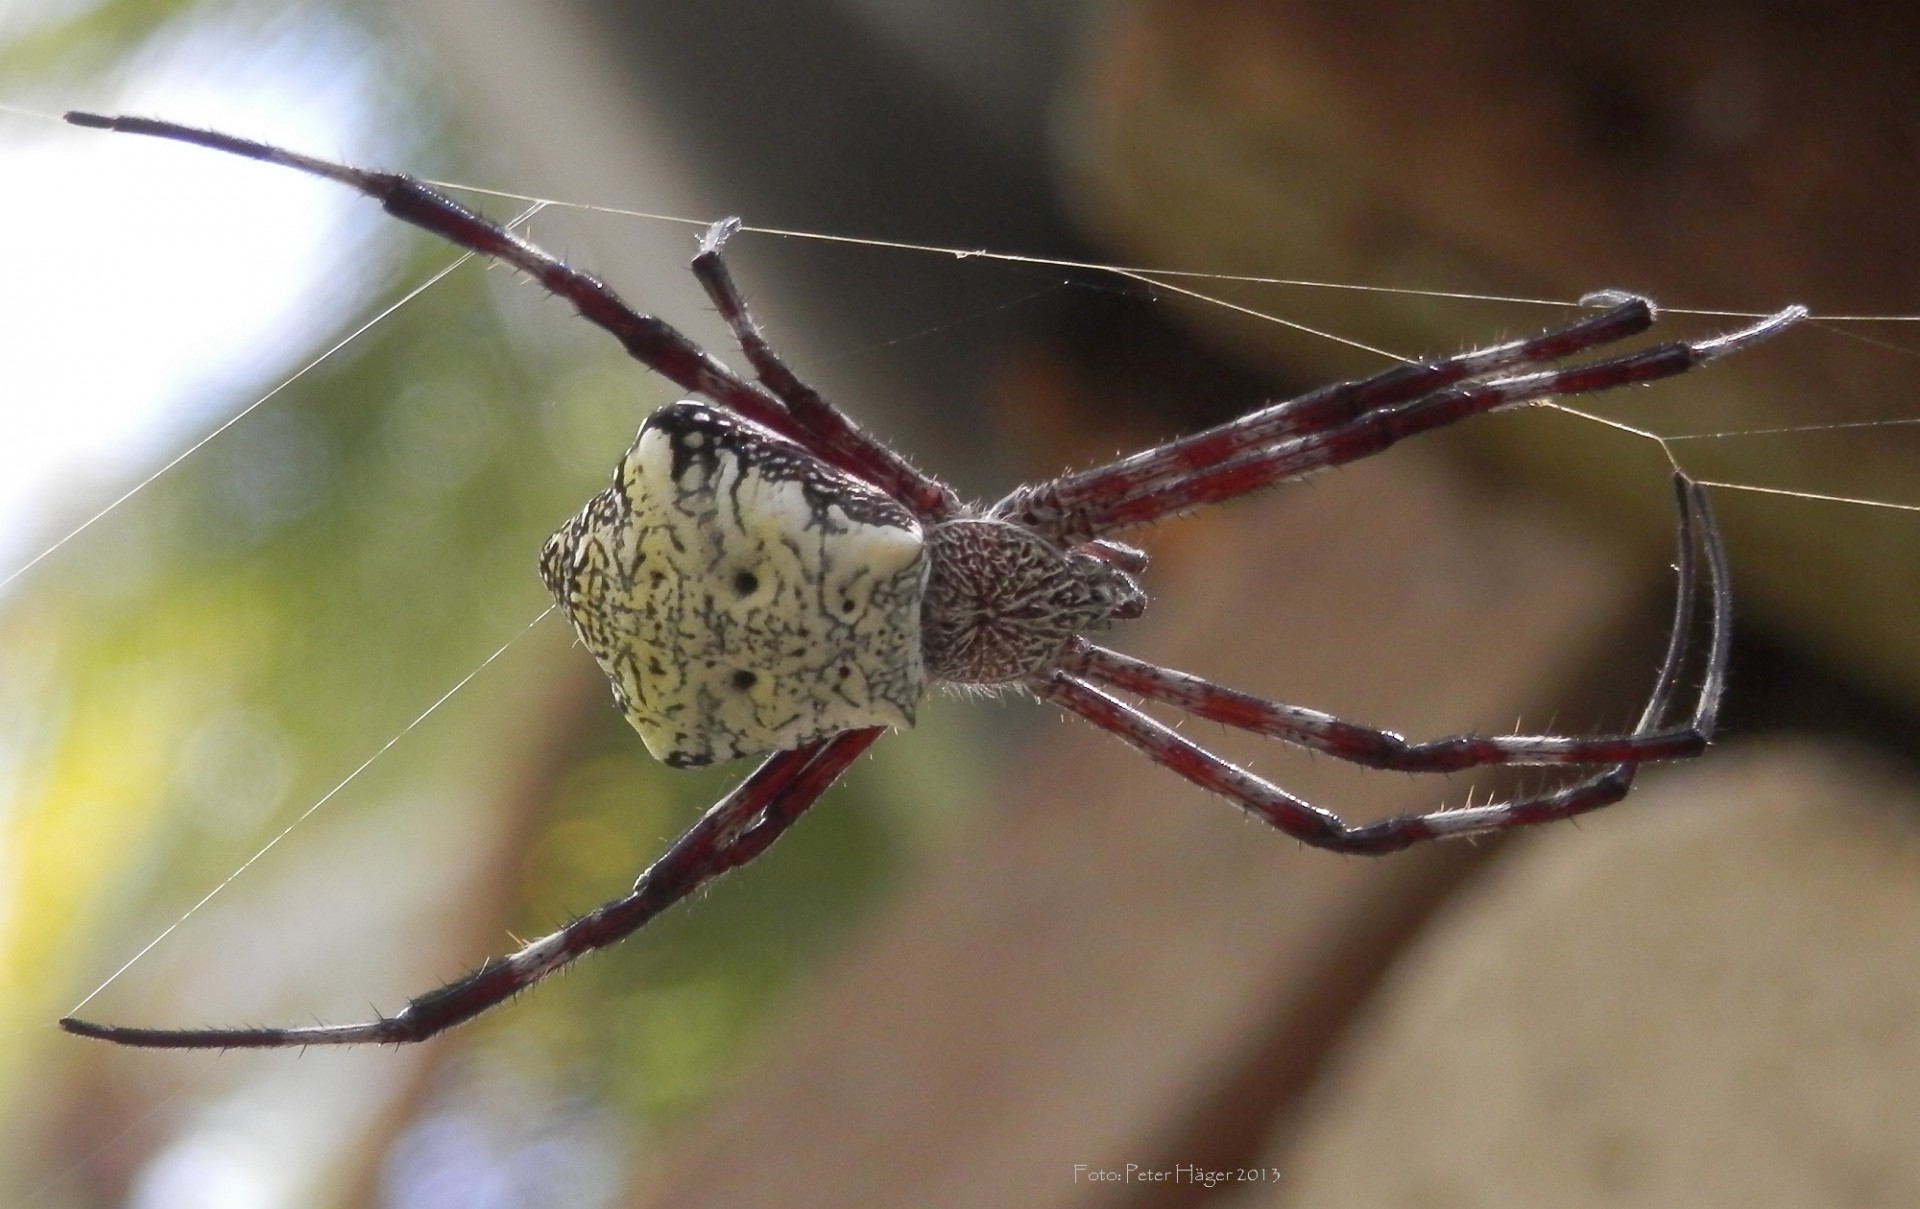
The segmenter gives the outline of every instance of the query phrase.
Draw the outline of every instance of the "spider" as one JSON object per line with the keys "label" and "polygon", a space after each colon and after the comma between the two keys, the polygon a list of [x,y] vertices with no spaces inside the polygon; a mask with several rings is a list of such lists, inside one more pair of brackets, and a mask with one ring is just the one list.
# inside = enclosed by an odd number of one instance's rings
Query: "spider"
{"label": "spider", "polygon": [[[1304,843],[1345,853],[1375,855],[1442,838],[1489,833],[1575,816],[1622,799],[1642,762],[1699,756],[1713,733],[1728,662],[1730,610],[1725,552],[1703,489],[1676,469],[1678,584],[1671,635],[1649,699],[1630,733],[1590,737],[1468,734],[1425,742],[1248,694],[1109,650],[1086,637],[1143,612],[1146,556],[1113,535],[1380,452],[1402,439],[1504,407],[1672,377],[1773,335],[1806,315],[1798,306],[1720,336],[1561,364],[1649,330],[1655,311],[1647,300],[1613,292],[1589,298],[1597,313],[1543,334],[1335,384],[1104,465],[1017,489],[990,507],[973,506],[866,433],[792,373],[760,333],[721,256],[737,219],[709,227],[690,266],[757,375],[750,382],[660,319],[635,312],[604,284],[408,176],[351,167],[213,131],[137,117],[68,113],[76,125],[175,140],[327,177],[379,200],[393,216],[523,271],[617,339],[641,364],[702,399],[674,403],[647,417],[610,483],[545,544],[539,570],[652,755],[678,767],[763,755],[763,762],[646,868],[629,893],[379,1019],[341,1026],[159,1029],[61,1019],[68,1032],[144,1048],[266,1047],[419,1042],[490,1009],[585,954],[619,941],[718,876],[755,858],[788,829],[887,728],[908,726],[931,684],[1022,689],[1104,729],[1157,763]],[[1584,778],[1528,797],[1352,824],[1226,761],[1115,695],[1120,693],[1373,768],[1434,774],[1507,763],[1585,767]],[[1703,563],[1711,628],[1697,698],[1683,717],[1670,718],[1690,648]]]}

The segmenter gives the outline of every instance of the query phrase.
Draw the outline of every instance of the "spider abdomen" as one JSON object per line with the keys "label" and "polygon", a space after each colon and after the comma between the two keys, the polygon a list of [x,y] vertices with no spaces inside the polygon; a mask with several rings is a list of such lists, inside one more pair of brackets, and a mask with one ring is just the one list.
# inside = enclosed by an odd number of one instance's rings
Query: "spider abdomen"
{"label": "spider abdomen", "polygon": [[649,416],[610,485],[553,536],[542,555],[542,575],[612,684],[617,702],[652,754],[672,766],[693,766],[794,747],[841,731],[877,726],[910,726],[926,682],[921,653],[921,608],[928,566],[920,524],[897,502],[764,429],[696,402],[680,402]]}

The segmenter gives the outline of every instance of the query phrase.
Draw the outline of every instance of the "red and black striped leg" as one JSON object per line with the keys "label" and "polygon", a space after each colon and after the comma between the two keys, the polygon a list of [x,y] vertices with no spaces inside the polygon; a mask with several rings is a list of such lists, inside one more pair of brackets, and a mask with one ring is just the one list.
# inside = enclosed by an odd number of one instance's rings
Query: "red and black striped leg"
{"label": "red and black striped leg", "polygon": [[[1036,693],[1109,732],[1192,783],[1232,801],[1282,831],[1310,845],[1356,854],[1381,854],[1439,838],[1495,832],[1570,817],[1613,803],[1626,795],[1641,760],[1697,755],[1715,730],[1729,657],[1731,616],[1726,558],[1703,488],[1680,476],[1675,477],[1683,520],[1674,626],[1654,689],[1632,736],[1599,740],[1584,760],[1561,759],[1561,748],[1531,749],[1541,763],[1609,761],[1622,748],[1631,755],[1597,774],[1552,791],[1504,802],[1400,816],[1356,826],[1234,765],[1089,683],[1084,670],[1057,670],[1030,683]],[[1373,762],[1331,745],[1349,742],[1348,731],[1322,731],[1281,707],[1208,686],[1206,692],[1191,695],[1178,680],[1160,700],[1244,729],[1272,733],[1364,763]],[[1712,632],[1698,696],[1689,719],[1679,727],[1663,727],[1687,660],[1701,553],[1705,562],[1711,600]],[[1450,747],[1440,746],[1439,768],[1413,767],[1412,771],[1439,771],[1481,763],[1523,762],[1498,746],[1491,749],[1496,758],[1459,764]],[[1698,735],[1698,742],[1667,748],[1665,735]],[[1095,660],[1094,668],[1127,677],[1125,666]],[[1360,747],[1384,733],[1357,727]],[[1145,677],[1117,686],[1136,691],[1157,681]],[[1392,736],[1402,752],[1422,750]],[[1659,740],[1648,745],[1655,755],[1636,746],[1643,740]],[[1472,744],[1499,744],[1501,740],[1469,739]],[[1516,745],[1541,742],[1521,737]]]}
{"label": "red and black striped leg", "polygon": [[321,1045],[396,1044],[422,1041],[490,1009],[584,955],[621,940],[700,887],[760,854],[807,810],[839,775],[884,732],[878,728],[849,732],[771,757],[696,823],[641,875],[632,891],[507,956],[492,959],[471,974],[416,998],[395,1015],[353,1025],[286,1028],[156,1029],[105,1025],[69,1018],[59,1021],[65,1031],[126,1045],[151,1048],[271,1048]]}
{"label": "red and black striped leg", "polygon": [[567,265],[545,251],[415,179],[402,174],[361,169],[223,133],[135,116],[106,116],[76,111],[66,114],[66,121],[81,126],[167,139],[298,170],[344,184],[380,202],[390,214],[471,251],[507,263],[523,271],[551,293],[572,303],[583,317],[613,335],[636,360],[688,391],[699,393],[784,436],[805,444],[807,432],[778,399],[726,366],[664,320],[635,311],[605,283]]}
{"label": "red and black striped leg", "polygon": [[817,456],[852,473],[898,499],[923,521],[939,521],[959,511],[959,500],[948,487],[916,469],[892,449],[870,437],[787,366],[760,331],[723,257],[723,244],[741,227],[739,218],[727,218],[708,227],[690,267],[758,375],[760,382],[785,403],[791,415],[813,435],[805,445]]}
{"label": "red and black striped leg", "polygon": [[1407,363],[1359,380],[1336,383],[1260,409],[1207,430],[1126,457],[1109,464],[1018,489],[994,508],[995,515],[1039,527],[1103,500],[1131,496],[1249,451],[1305,434],[1341,427],[1370,413],[1418,399],[1467,380],[1531,369],[1643,333],[1654,323],[1654,307],[1644,299],[1627,297],[1601,313],[1527,339],[1451,356]]}
{"label": "red and black striped leg", "polygon": [[[1710,668],[1704,684],[1716,694],[1696,716],[1678,724],[1659,725],[1661,714],[1645,719],[1634,733],[1603,736],[1514,735],[1500,736],[1463,735],[1413,743],[1396,733],[1339,719],[1324,712],[1272,701],[1078,640],[1059,667],[1081,681],[1120,691],[1238,729],[1266,735],[1367,767],[1414,773],[1445,773],[1492,765],[1615,764],[1690,758],[1705,751],[1725,668]],[[1725,558],[1720,536],[1699,487],[1678,479],[1678,574],[1673,635],[1684,636],[1692,622],[1697,544],[1713,561]],[[1724,633],[1721,594],[1725,587],[1723,570],[1709,575],[1715,593],[1716,637]],[[1662,666],[1676,671],[1685,651],[1670,647]]]}
{"label": "red and black striped leg", "polygon": [[1541,399],[1593,393],[1675,376],[1771,336],[1805,317],[1805,308],[1793,307],[1738,331],[1699,341],[1674,341],[1615,358],[1447,387],[1419,398],[1374,409],[1346,422],[1209,462],[1173,460],[1144,481],[1125,471],[1128,462],[1116,463],[1111,478],[1099,469],[1074,486],[1078,504],[1062,504],[1050,483],[1027,489],[1017,497],[1024,516],[1064,544],[1075,544],[1229,500],[1280,482],[1376,454],[1407,438],[1495,410]]}

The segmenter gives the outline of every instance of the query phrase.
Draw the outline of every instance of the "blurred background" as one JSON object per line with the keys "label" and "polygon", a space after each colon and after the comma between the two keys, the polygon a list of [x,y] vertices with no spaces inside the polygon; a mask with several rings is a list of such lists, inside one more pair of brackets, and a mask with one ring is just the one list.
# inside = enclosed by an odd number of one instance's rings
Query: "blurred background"
{"label": "blurred background", "polygon": [[[58,1015],[172,1026],[363,1019],[610,898],[740,773],[669,774],[650,763],[546,604],[532,564],[542,538],[596,489],[664,388],[535,288],[404,229],[338,188],[196,150],[60,126],[65,108],[149,113],[514,196],[461,195],[504,219],[547,197],[532,235],[727,356],[731,349],[683,266],[705,220],[965,250],[1404,289],[1566,300],[1618,286],[1685,308],[1893,315],[1916,311],[1920,112],[1910,68],[1920,18],[1869,5],[1391,3],[1336,10],[1284,0],[691,3],[15,3],[0,12],[0,144],[8,241],[0,417],[0,1203],[45,1206],[1912,1204],[1920,1192],[1909,1123],[1920,1115],[1920,842],[1913,819],[1920,521],[1910,512],[1718,489],[1736,569],[1740,633],[1725,742],[1697,768],[1649,771],[1624,807],[1541,835],[1362,862],[1300,850],[1087,729],[1023,702],[932,701],[765,859],[627,943],[472,1025],[409,1051],[152,1055],[64,1037]],[[1649,685],[1671,603],[1669,465],[1654,442],[1565,415],[1525,410],[1146,535],[1154,607],[1115,644],[1247,688],[1410,733],[1625,726]],[[975,498],[1225,418],[1269,398],[1389,363],[1271,316],[1404,355],[1449,351],[1562,322],[1571,308],[1208,280],[1200,287],[1266,319],[1084,270],[748,233],[728,249],[765,327],[804,377]],[[1594,412],[1666,435],[1685,466],[1713,481],[1918,505],[1911,326],[1828,322]],[[1310,797],[1358,818],[1539,783],[1358,774],[1193,725],[1190,732]],[[1675,316],[1674,331],[1701,334],[1742,320]]]}

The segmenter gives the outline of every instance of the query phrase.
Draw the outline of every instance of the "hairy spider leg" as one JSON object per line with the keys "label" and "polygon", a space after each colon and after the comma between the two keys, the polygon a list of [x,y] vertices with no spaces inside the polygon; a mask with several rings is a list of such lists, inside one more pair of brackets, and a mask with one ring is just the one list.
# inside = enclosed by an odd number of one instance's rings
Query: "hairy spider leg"
{"label": "hairy spider leg", "polygon": [[1448,773],[1493,765],[1561,765],[1674,760],[1699,756],[1707,746],[1706,736],[1690,724],[1640,733],[1605,736],[1501,735],[1464,734],[1417,742],[1391,731],[1346,721],[1321,711],[1277,702],[1084,642],[1060,668],[1083,681],[1174,707],[1191,715],[1238,729],[1272,737],[1364,767],[1411,773]]}
{"label": "hairy spider leg", "polygon": [[1029,509],[1044,508],[1049,516],[1069,513],[1115,495],[1129,495],[1200,466],[1214,465],[1241,452],[1304,433],[1328,430],[1382,408],[1418,399],[1470,378],[1544,364],[1646,332],[1655,320],[1651,302],[1632,296],[1602,312],[1528,339],[1445,357],[1407,362],[1363,379],[1339,382],[1272,404],[1216,426],[1121,458],[1105,465],[1065,475],[1048,482],[1020,487],[995,508],[995,514],[1009,519],[1035,521]]}
{"label": "hairy spider leg", "polygon": [[1590,394],[1663,379],[1693,370],[1735,349],[1772,335],[1804,317],[1804,308],[1795,307],[1739,331],[1697,342],[1673,341],[1618,357],[1448,388],[1422,399],[1372,412],[1344,425],[1245,453],[1191,474],[1149,487],[1125,499],[1111,498],[1094,506],[1088,519],[1096,533],[1114,532],[1229,499],[1274,483],[1374,455],[1407,438],[1512,405],[1561,396]]}
{"label": "hairy spider leg", "polygon": [[[1211,443],[1196,444],[1162,459],[1159,449],[1061,480],[1023,489],[996,506],[996,515],[1014,515],[1069,545],[1146,524],[1207,505],[1223,502],[1276,483],[1379,453],[1404,439],[1498,409],[1545,398],[1593,393],[1675,376],[1775,334],[1805,317],[1805,309],[1796,305],[1735,332],[1697,341],[1672,341],[1622,356],[1485,381],[1450,385],[1410,398],[1400,398],[1400,388],[1418,389],[1424,379],[1402,367],[1340,388],[1371,405],[1351,418],[1265,445],[1254,444],[1221,459]],[[1608,329],[1610,319],[1631,330],[1633,303],[1573,327]],[[1525,344],[1552,347],[1573,329],[1562,329]],[[1232,439],[1218,434],[1240,428],[1237,420],[1215,431],[1215,443]],[[1573,337],[1591,346],[1590,330]]]}
{"label": "hairy spider leg", "polygon": [[618,942],[716,877],[753,859],[790,827],[882,732],[881,727],[847,732],[773,755],[673,843],[638,879],[629,894],[595,909],[509,955],[490,960],[472,973],[414,999],[396,1014],[358,1024],[335,1026],[163,1029],[114,1026],[63,1017],[59,1026],[71,1033],[144,1048],[266,1048],[361,1044],[399,1044],[423,1041],[501,1003],[586,954]]}
{"label": "hairy spider leg", "polygon": [[741,228],[739,218],[726,218],[709,226],[689,267],[728,326],[763,386],[783,401],[794,418],[818,438],[810,448],[894,497],[925,523],[950,519],[962,509],[958,497],[944,484],[913,467],[904,457],[858,428],[851,419],[793,373],[762,334],[722,255],[723,244]]}
{"label": "hairy spider leg", "polygon": [[412,177],[397,173],[367,170],[298,153],[270,144],[170,122],[127,115],[108,116],[76,111],[65,114],[66,121],[80,126],[167,139],[290,168],[342,183],[380,202],[388,213],[458,246],[518,268],[552,294],[571,302],[585,319],[613,335],[635,360],[686,390],[700,394],[808,449],[825,461],[864,478],[862,466],[845,462],[845,450],[815,440],[813,428],[789,412],[781,398],[745,379],[661,318],[637,312],[602,281],[562,262],[550,254]]}
{"label": "hairy spider leg", "polygon": [[[1438,838],[1489,833],[1566,818],[1614,803],[1628,793],[1638,767],[1638,755],[1588,778],[1547,793],[1477,806],[1397,816],[1364,824],[1351,824],[1225,760],[1068,671],[1055,671],[1031,684],[1035,692],[1114,735],[1193,784],[1229,800],[1283,832],[1311,846],[1359,855],[1380,855]],[[1702,746],[1716,724],[1730,648],[1731,613],[1725,552],[1703,489],[1681,474],[1674,478],[1680,511],[1676,604],[1673,626],[1654,689],[1633,734],[1659,734],[1660,721],[1669,711],[1687,656],[1695,609],[1699,554],[1704,549],[1711,597],[1712,630],[1698,698],[1683,730],[1698,733]]]}

